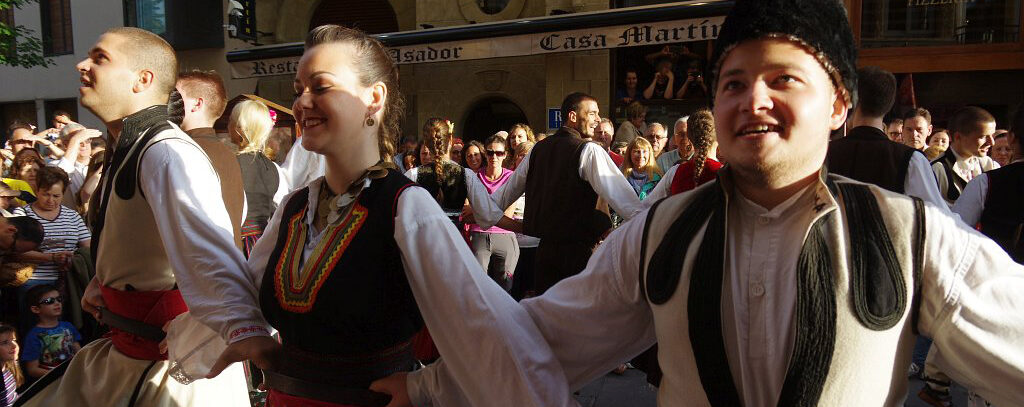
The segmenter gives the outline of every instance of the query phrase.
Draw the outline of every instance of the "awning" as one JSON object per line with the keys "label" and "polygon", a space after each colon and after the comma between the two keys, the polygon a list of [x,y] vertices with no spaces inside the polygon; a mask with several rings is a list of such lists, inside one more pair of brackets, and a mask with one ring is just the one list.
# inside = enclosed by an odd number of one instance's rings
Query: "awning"
{"label": "awning", "polygon": [[[386,46],[397,63],[406,64],[441,62],[592,50],[710,40],[717,37],[719,28],[734,1],[713,0],[686,2],[514,20],[374,35]],[[227,59],[231,64],[233,79],[280,75],[294,75],[303,49],[303,43],[278,44],[228,52]]]}

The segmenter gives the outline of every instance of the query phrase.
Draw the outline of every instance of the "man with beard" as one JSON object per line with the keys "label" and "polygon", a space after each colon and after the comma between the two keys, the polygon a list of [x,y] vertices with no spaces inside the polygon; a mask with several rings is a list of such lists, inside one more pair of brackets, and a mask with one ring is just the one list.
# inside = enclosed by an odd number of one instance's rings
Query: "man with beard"
{"label": "man with beard", "polygon": [[[211,162],[195,142],[167,119],[167,96],[174,90],[177,68],[175,52],[162,38],[141,29],[124,27],[108,30],[91,49],[87,58],[76,66],[81,76],[81,104],[106,123],[114,149],[99,192],[91,206],[94,229],[93,247],[97,270],[82,299],[83,308],[112,328],[110,337],[91,342],[69,362],[51,372],[23,395],[26,406],[98,406],[121,405],[169,406],[196,405],[249,406],[240,364],[233,371],[214,380],[201,380],[189,385],[181,384],[206,374],[203,365],[181,359],[176,367],[169,362],[161,341],[171,350],[194,349],[208,370],[219,351],[205,352],[206,347],[238,342],[237,347],[273,347],[266,324],[257,306],[253,284],[245,273],[245,261],[232,240],[232,225],[221,196],[220,182]],[[190,335],[173,335],[186,326]],[[161,330],[169,321],[170,337]]]}
{"label": "man with beard", "polygon": [[[560,282],[541,296],[521,301],[559,360],[571,388],[577,389],[658,341],[663,373],[658,399],[660,406],[812,405],[899,406],[907,393],[905,366],[909,365],[915,331],[931,337],[944,356],[937,361],[954,379],[998,405],[1024,405],[1024,325],[1024,302],[1017,300],[1024,287],[1024,271],[999,246],[937,208],[921,200],[827,173],[823,165],[831,131],[841,128],[856,97],[856,47],[844,7],[838,0],[738,0],[719,31],[713,54],[714,117],[721,151],[730,158],[717,180],[666,199],[616,230],[602,243],[583,272]],[[457,405],[444,363],[408,375],[406,382],[415,405]],[[477,323],[472,315],[459,315],[462,323]],[[483,366],[478,374],[503,377]]]}

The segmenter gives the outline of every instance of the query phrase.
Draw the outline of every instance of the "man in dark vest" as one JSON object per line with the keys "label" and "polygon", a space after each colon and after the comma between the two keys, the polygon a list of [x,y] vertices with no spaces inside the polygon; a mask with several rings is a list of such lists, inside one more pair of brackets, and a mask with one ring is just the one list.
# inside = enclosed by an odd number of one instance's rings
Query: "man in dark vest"
{"label": "man in dark vest", "polygon": [[959,197],[967,183],[983,172],[998,168],[999,164],[983,153],[994,144],[993,136],[995,132],[995,118],[987,111],[979,107],[969,106],[958,110],[950,124],[950,132],[952,140],[946,152],[931,164],[941,194],[950,208]]}
{"label": "man in dark vest", "polygon": [[1011,130],[1007,135],[1011,150],[1011,163],[1004,167],[984,173],[970,181],[953,207],[953,212],[959,214],[964,222],[972,226],[978,225],[981,232],[996,241],[1019,263],[1024,264],[1024,237],[1021,232],[1024,228],[1024,203],[1021,199],[1024,195],[1024,108],[1017,110],[1011,126]]}
{"label": "man in dark vest", "polygon": [[933,176],[926,157],[915,149],[890,140],[884,132],[885,126],[883,118],[895,102],[896,80],[892,73],[877,67],[866,67],[858,70],[858,103],[846,126],[851,129],[846,137],[830,142],[826,162],[829,171],[864,182],[875,184],[891,191],[917,197],[942,207],[944,203],[933,180]]}
{"label": "man in dark vest", "polygon": [[628,220],[641,209],[640,201],[603,147],[598,144],[584,140],[593,138],[595,128],[600,124],[599,109],[596,99],[584,93],[572,93],[564,99],[561,109],[564,125],[553,135],[537,143],[506,184],[492,195],[499,208],[506,208],[525,192],[524,233],[541,239],[536,256],[535,290],[540,293],[565,278],[577,274],[585,267],[594,247],[610,228],[610,221],[605,213],[597,209],[598,197],[604,198],[617,213]]}
{"label": "man in dark vest", "polygon": [[213,127],[214,123],[224,112],[226,105],[226,91],[221,77],[214,71],[193,70],[179,74],[176,87],[184,102],[184,118],[180,126],[204,151],[210,159],[221,181],[221,190],[223,199],[233,225],[233,233],[237,246],[241,249],[242,245],[240,229],[242,220],[244,201],[243,183],[240,168],[236,157],[237,147],[227,138],[218,136]]}

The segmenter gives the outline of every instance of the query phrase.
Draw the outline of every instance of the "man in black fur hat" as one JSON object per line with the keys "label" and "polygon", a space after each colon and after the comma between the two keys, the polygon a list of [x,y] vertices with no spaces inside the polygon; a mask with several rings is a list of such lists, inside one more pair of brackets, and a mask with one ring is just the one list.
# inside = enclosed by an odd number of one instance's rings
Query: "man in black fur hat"
{"label": "man in black fur hat", "polygon": [[[713,77],[714,111],[721,152],[730,159],[717,181],[663,200],[610,235],[592,257],[585,271],[555,285],[545,295],[521,301],[553,350],[572,388],[577,389],[658,341],[663,377],[657,398],[660,406],[900,406],[907,394],[906,372],[917,332],[932,337],[944,358],[939,362],[953,378],[998,405],[1024,405],[1024,305],[1018,294],[1024,290],[1024,271],[999,246],[929,203],[825,172],[824,163],[830,131],[840,128],[856,99],[855,46],[844,8],[838,0],[739,0],[727,18],[715,44]],[[460,405],[443,364],[408,374],[410,401],[419,405]],[[495,405],[537,405],[530,400],[502,400]],[[483,365],[479,373],[502,377],[508,374]],[[530,355],[524,355],[523,371],[530,369]]]}

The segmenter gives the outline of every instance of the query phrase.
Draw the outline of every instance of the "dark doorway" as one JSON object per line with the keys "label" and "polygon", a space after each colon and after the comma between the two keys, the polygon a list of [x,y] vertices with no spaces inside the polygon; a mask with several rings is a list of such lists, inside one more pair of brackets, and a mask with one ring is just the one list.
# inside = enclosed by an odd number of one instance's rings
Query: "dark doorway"
{"label": "dark doorway", "polygon": [[371,34],[387,33],[399,31],[396,15],[388,0],[324,0],[316,7],[310,22],[310,29],[325,24],[335,24],[347,27],[357,28]]}
{"label": "dark doorway", "polygon": [[504,97],[497,96],[485,98],[477,102],[470,108],[461,131],[456,128],[456,135],[465,141],[476,140],[482,142],[495,133],[502,130],[508,131],[511,126],[518,123],[529,124],[523,111],[515,103]]}

